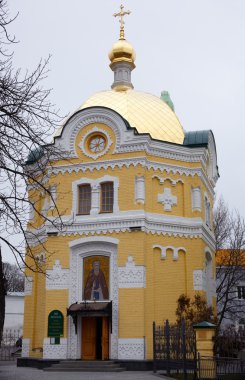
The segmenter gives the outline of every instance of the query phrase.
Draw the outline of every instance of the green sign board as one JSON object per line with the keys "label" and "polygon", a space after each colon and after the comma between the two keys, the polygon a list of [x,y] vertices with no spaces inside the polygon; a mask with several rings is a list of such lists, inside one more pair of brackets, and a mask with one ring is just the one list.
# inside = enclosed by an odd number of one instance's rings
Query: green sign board
{"label": "green sign board", "polygon": [[62,313],[58,310],[54,310],[52,311],[51,311],[48,317],[48,336],[51,337],[59,337],[63,336],[63,332],[64,318]]}

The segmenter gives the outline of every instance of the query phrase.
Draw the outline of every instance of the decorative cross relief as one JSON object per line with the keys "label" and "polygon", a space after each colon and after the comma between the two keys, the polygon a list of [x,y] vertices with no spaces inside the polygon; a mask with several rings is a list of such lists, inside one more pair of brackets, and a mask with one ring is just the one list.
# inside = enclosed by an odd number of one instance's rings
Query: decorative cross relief
{"label": "decorative cross relief", "polygon": [[206,291],[206,275],[204,270],[198,269],[193,271],[193,284],[194,290],[199,291],[203,290]]}
{"label": "decorative cross relief", "polygon": [[160,204],[161,202],[164,207],[164,210],[167,211],[172,211],[172,207],[173,205],[177,205],[177,197],[172,195],[171,193],[171,189],[169,188],[164,188],[164,190],[163,194],[158,194],[158,201]]}

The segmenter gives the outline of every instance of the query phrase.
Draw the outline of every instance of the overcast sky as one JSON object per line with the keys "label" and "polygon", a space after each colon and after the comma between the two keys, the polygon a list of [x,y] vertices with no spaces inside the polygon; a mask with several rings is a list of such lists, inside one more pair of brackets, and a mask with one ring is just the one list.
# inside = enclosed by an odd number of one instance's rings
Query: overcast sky
{"label": "overcast sky", "polygon": [[[220,177],[216,189],[217,196],[222,194],[231,209],[237,209],[245,217],[244,187],[245,129],[244,125],[245,117],[245,0],[124,0],[125,9],[132,11],[131,15],[126,17],[125,31],[127,40],[132,43],[136,52],[136,68],[132,74],[132,81],[136,90],[147,92],[160,96],[161,90],[168,90],[174,103],[176,113],[186,131],[209,129],[213,131],[216,141]],[[20,42],[15,47],[14,65],[31,71],[41,59],[51,54],[50,72],[44,86],[48,88],[53,88],[52,99],[63,115],[74,112],[93,92],[109,89],[114,78],[109,66],[108,52],[119,35],[119,22],[111,15],[119,10],[120,0],[8,0],[12,16],[19,12],[17,20],[9,28]]]}

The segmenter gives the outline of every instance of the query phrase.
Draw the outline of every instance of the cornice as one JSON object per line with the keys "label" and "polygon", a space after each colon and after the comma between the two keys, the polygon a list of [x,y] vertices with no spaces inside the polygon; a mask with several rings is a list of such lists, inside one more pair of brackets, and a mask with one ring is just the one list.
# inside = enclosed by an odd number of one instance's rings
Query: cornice
{"label": "cornice", "polygon": [[[123,212],[119,212],[116,214],[105,215],[103,218],[100,214],[98,217],[92,216],[80,216],[72,221],[72,217],[63,218],[63,226],[62,231],[57,229],[51,224],[46,223],[45,228],[41,232],[45,234],[44,238],[49,234],[57,234],[60,236],[76,236],[103,235],[113,233],[133,232],[135,227],[140,227],[142,231],[147,234],[177,237],[194,239],[201,238],[212,248],[215,246],[213,234],[204,224],[201,218],[186,218],[167,215],[147,213],[140,210],[139,211]],[[35,244],[35,240],[36,239],[32,239],[32,243]],[[36,244],[39,244],[38,240]]]}
{"label": "cornice", "polygon": [[200,162],[205,167],[207,163],[207,154],[205,148],[201,148],[191,149],[181,145],[173,145],[160,141],[153,140],[147,136],[140,136],[139,134],[138,138],[133,141],[130,141],[121,145],[114,153],[131,153],[135,152],[144,151],[148,155],[168,159],[179,161],[188,162]]}

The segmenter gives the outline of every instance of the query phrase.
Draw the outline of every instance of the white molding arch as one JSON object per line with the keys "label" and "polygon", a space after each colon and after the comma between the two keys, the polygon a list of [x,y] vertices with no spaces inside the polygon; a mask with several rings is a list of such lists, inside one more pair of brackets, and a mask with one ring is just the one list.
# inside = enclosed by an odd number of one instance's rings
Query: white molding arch
{"label": "white molding arch", "polygon": [[[108,256],[110,259],[110,275],[109,296],[112,303],[112,332],[110,335],[110,359],[118,359],[118,278],[117,253],[118,239],[107,237],[90,237],[92,238],[77,239],[69,243],[70,251],[70,275],[69,298],[69,305],[73,304],[73,303],[82,301],[83,266],[83,257],[99,255]],[[80,359],[81,355],[81,317],[78,321],[77,334],[75,332],[75,327],[71,317],[68,317],[68,359]]]}
{"label": "white molding arch", "polygon": [[88,243],[101,242],[109,243],[113,244],[118,245],[119,241],[118,239],[109,237],[89,237],[85,238],[80,238],[69,242],[69,247],[72,248],[81,246]]}
{"label": "white molding arch", "polygon": [[[77,157],[75,143],[77,134],[81,129],[87,125],[95,123],[99,123],[104,124],[110,127],[114,133],[116,137],[116,149],[120,144],[121,140],[123,140],[123,133],[127,132],[127,128],[121,116],[112,110],[102,107],[93,107],[91,108],[83,109],[71,117],[65,125],[63,126],[61,135],[55,138],[55,145],[59,146],[64,150],[68,152],[73,157]],[[130,132],[133,137],[134,131],[130,130]]]}
{"label": "white molding arch", "polygon": [[213,256],[213,253],[209,247],[207,245],[204,250],[205,254],[210,254],[212,260]]}
{"label": "white molding arch", "polygon": [[183,251],[186,255],[186,249],[183,247],[178,247],[168,246],[164,247],[159,245],[154,245],[152,249],[157,248],[161,250],[161,259],[164,260],[167,258],[167,249],[172,250],[173,254],[172,259],[173,257],[173,261],[177,261],[179,257],[179,251]]}

